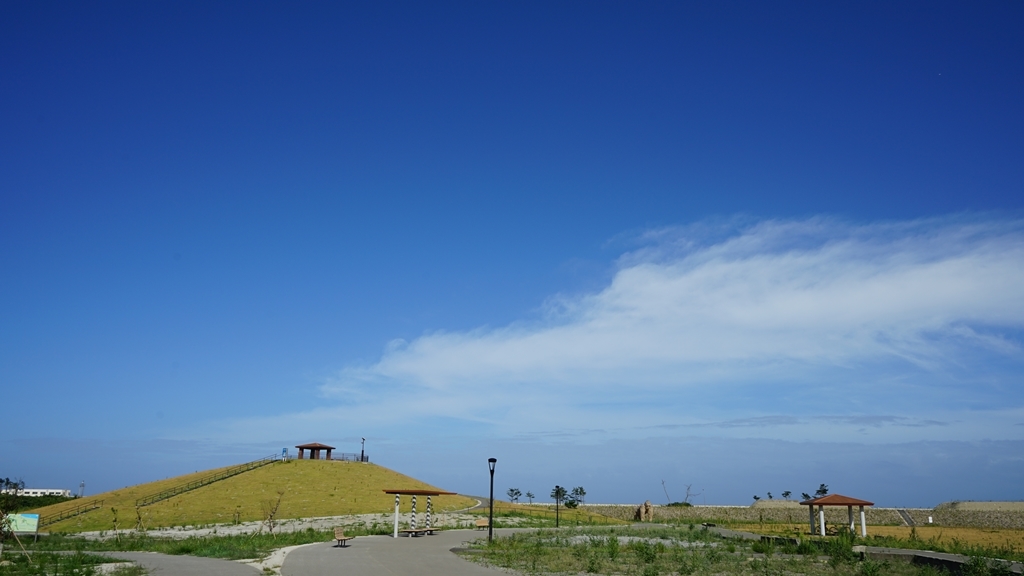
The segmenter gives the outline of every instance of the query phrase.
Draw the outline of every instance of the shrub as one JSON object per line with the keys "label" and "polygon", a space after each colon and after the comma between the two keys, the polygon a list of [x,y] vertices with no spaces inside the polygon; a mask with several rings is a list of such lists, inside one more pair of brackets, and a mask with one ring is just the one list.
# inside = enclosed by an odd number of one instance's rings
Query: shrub
{"label": "shrub", "polygon": [[619,544],[618,538],[614,535],[607,537],[606,548],[607,554],[610,560],[614,561],[618,558],[620,549]]}
{"label": "shrub", "polygon": [[630,542],[629,547],[641,562],[648,564],[655,562],[658,554],[657,548],[649,542],[642,540],[637,540]]}

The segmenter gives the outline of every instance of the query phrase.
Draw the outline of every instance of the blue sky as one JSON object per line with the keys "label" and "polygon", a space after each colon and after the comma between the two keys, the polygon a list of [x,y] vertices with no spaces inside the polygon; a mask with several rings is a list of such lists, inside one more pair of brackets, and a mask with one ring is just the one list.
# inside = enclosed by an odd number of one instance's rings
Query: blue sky
{"label": "blue sky", "polygon": [[321,441],[355,452],[362,436],[374,461],[463,493],[486,491],[486,457],[499,458],[498,485],[546,494],[554,484],[585,486],[593,502],[660,501],[663,479],[675,500],[690,483],[707,503],[744,504],[755,494],[812,491],[819,483],[887,505],[928,506],[950,499],[1022,499],[1024,482],[1024,50],[1019,3],[887,3],[304,3],[4,4],[0,25],[0,369],[7,427],[0,437],[0,472],[37,486],[74,487],[83,478],[92,492],[257,457],[303,442]]}

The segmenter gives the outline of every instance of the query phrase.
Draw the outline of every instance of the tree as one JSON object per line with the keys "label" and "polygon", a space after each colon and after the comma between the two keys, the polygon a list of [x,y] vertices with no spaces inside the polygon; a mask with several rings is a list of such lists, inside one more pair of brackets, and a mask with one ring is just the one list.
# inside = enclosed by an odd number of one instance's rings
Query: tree
{"label": "tree", "polygon": [[[3,543],[6,538],[13,537],[24,552],[24,547],[18,539],[17,534],[13,531],[9,515],[17,509],[20,492],[24,490],[25,484],[23,480],[12,480],[8,478],[2,478],[0,481],[0,555],[3,551]],[[28,560],[31,565],[31,557]]]}
{"label": "tree", "polygon": [[572,489],[571,494],[572,499],[579,504],[583,504],[586,496],[586,492],[582,486],[577,486]]}
{"label": "tree", "polygon": [[703,494],[703,488],[700,493],[692,494],[691,489],[692,484],[685,485],[686,491],[684,500],[684,504],[691,504],[690,499],[695,496]]}
{"label": "tree", "polygon": [[782,492],[781,496],[782,495],[784,499],[788,500],[792,493],[792,492],[787,490],[787,491]]}
{"label": "tree", "polygon": [[518,503],[518,500],[522,495],[521,491],[517,488],[510,488],[507,492],[510,502]]}
{"label": "tree", "polygon": [[821,483],[815,494],[816,497],[822,497],[828,494],[829,490],[827,484]]}
{"label": "tree", "polygon": [[802,497],[804,501],[813,499],[812,498],[808,493],[802,493]]}
{"label": "tree", "polygon": [[15,511],[18,506],[20,492],[24,489],[25,483],[20,480],[12,480],[9,478],[0,478],[0,541],[4,538],[9,530],[9,520],[7,516]]}
{"label": "tree", "polygon": [[551,493],[551,497],[555,500],[556,506],[556,528],[559,527],[559,504],[565,499],[566,495],[566,490],[562,487],[557,484]]}
{"label": "tree", "polygon": [[527,491],[525,495],[529,500],[530,504],[532,504],[532,502],[535,497],[535,496],[531,491]]}
{"label": "tree", "polygon": [[560,486],[556,486],[551,492],[550,497],[556,501],[556,503],[564,502],[568,494],[565,488]]}
{"label": "tree", "polygon": [[753,498],[755,501],[759,501],[760,500],[760,496],[756,495],[754,495]]}
{"label": "tree", "polygon": [[767,495],[770,500],[773,499],[773,496],[771,492],[767,492]]}

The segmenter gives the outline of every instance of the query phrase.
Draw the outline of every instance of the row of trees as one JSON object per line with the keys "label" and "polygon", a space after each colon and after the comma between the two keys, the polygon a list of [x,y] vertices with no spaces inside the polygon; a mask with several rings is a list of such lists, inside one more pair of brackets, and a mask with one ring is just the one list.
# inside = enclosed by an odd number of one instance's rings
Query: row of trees
{"label": "row of trees", "polygon": [[[561,502],[568,508],[575,508],[584,503],[586,494],[585,490],[582,486],[578,486],[569,491],[559,485],[551,491],[550,497],[557,502]],[[520,498],[525,496],[518,488],[510,488],[506,493],[510,502],[518,503]],[[531,491],[527,491],[525,495],[528,499],[530,504],[532,504],[535,496]]]}
{"label": "row of trees", "polygon": [[[816,498],[822,497],[828,494],[829,490],[828,486],[823,482],[815,492],[813,497]],[[781,495],[784,499],[788,500],[792,494],[792,492],[787,490],[781,493]],[[808,500],[813,499],[811,495],[807,493],[801,493],[803,500]],[[773,499],[773,494],[770,492],[766,492],[769,500]],[[762,498],[758,495],[754,495],[753,498],[756,502]]]}

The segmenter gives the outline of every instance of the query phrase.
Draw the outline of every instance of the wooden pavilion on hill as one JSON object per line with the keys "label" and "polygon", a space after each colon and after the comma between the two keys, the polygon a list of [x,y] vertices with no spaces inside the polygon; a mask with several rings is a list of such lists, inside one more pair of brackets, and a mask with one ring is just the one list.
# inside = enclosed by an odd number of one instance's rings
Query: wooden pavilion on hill
{"label": "wooden pavilion on hill", "polygon": [[326,451],[325,460],[332,460],[332,451],[336,448],[334,447],[319,443],[307,443],[309,444],[297,445],[296,447],[299,451],[298,459],[304,459],[304,451],[309,449],[310,453],[309,459],[319,460],[320,458],[321,451]]}
{"label": "wooden pavilion on hill", "polygon": [[815,533],[814,507],[818,505],[819,526],[820,536],[826,536],[826,529],[824,511],[824,506],[844,506],[848,507],[849,527],[851,534],[855,528],[855,520],[853,512],[853,506],[858,506],[861,526],[861,537],[867,536],[864,506],[874,506],[875,503],[838,494],[832,494],[804,501],[799,504],[808,506],[811,535]]}

